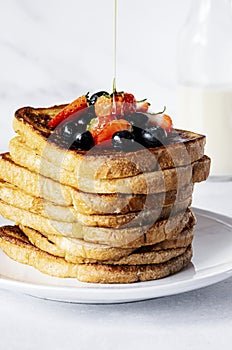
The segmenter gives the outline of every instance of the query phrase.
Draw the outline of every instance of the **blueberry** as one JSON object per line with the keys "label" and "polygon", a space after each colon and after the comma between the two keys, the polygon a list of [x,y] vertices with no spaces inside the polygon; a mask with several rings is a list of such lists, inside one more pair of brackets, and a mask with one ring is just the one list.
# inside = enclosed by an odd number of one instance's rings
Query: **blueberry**
{"label": "blueberry", "polygon": [[89,101],[90,105],[94,105],[98,97],[100,97],[105,94],[108,95],[108,92],[104,91],[100,91],[95,93],[89,98]]}
{"label": "blueberry", "polygon": [[119,151],[128,152],[135,151],[137,147],[137,145],[134,139],[134,137],[132,133],[127,130],[121,130],[123,131],[119,131],[113,134],[112,139],[112,144],[115,150]]}
{"label": "blueberry", "polygon": [[74,139],[75,134],[78,132],[82,132],[86,131],[87,127],[91,120],[92,119],[96,117],[94,109],[94,106],[90,106],[82,112],[83,111],[71,115],[71,120],[66,121],[66,122],[61,125],[60,133],[64,140],[70,143],[72,143]]}
{"label": "blueberry", "polygon": [[64,123],[61,128],[61,135],[65,141],[70,142],[72,142],[77,131],[80,127],[77,123],[76,121],[70,121],[65,123]]}
{"label": "blueberry", "polygon": [[149,118],[148,117],[146,114],[138,112],[135,112],[135,113],[127,115],[124,116],[124,120],[125,119],[134,126],[139,127],[143,129],[145,129],[147,127]]}
{"label": "blueberry", "polygon": [[94,106],[90,106],[89,108],[79,115],[79,116],[75,122],[77,123],[77,125],[83,126],[81,125],[88,127],[86,126],[90,123],[91,119],[95,118],[96,116],[94,108]]}
{"label": "blueberry", "polygon": [[77,132],[74,136],[74,140],[72,145],[72,149],[73,148],[77,150],[88,150],[94,146],[94,141],[92,135],[89,131],[84,131],[86,132]]}
{"label": "blueberry", "polygon": [[165,143],[167,136],[167,135],[166,131],[162,128],[158,126],[153,126],[153,127],[145,129],[135,128],[134,132],[135,134],[135,140],[145,147],[150,148],[161,146]]}
{"label": "blueberry", "polygon": [[141,143],[141,140],[142,136],[141,136],[144,129],[136,126],[133,126],[132,133],[136,142]]}

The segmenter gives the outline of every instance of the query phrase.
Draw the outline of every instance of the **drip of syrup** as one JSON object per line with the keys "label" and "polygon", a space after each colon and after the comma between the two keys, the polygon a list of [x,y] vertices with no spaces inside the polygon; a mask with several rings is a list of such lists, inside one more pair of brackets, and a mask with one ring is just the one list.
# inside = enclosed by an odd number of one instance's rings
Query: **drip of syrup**
{"label": "drip of syrup", "polygon": [[116,102],[115,98],[116,92],[116,84],[117,66],[117,0],[114,0],[114,70],[113,87],[113,91],[112,108],[112,114],[116,115]]}
{"label": "drip of syrup", "polygon": [[117,0],[114,0],[114,71],[113,88],[113,92],[117,91],[116,90],[116,83],[117,65]]}

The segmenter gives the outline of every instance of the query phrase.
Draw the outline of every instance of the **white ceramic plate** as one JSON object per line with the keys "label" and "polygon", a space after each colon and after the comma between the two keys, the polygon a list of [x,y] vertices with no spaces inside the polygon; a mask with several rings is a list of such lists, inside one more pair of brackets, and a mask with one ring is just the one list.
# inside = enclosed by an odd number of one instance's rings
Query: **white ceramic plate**
{"label": "white ceramic plate", "polygon": [[194,256],[191,264],[184,270],[172,276],[160,280],[119,285],[109,285],[82,283],[78,282],[74,279],[62,279],[50,277],[41,273],[33,268],[13,261],[6,256],[3,252],[0,252],[0,287],[17,291],[36,297],[64,302],[87,303],[116,303],[136,301],[176,294],[200,288],[224,280],[232,275],[232,218],[225,217],[221,215],[206,211],[194,209],[198,222],[195,230],[194,249]]}

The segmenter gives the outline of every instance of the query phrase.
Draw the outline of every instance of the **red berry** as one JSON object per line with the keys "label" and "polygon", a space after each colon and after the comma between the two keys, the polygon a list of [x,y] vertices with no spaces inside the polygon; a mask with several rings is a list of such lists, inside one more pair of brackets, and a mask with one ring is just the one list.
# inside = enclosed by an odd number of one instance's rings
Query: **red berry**
{"label": "red berry", "polygon": [[54,128],[57,126],[66,119],[73,114],[83,109],[88,107],[87,99],[85,95],[83,95],[75,100],[69,104],[57,114],[54,118],[49,121],[48,125],[49,127]]}
{"label": "red berry", "polygon": [[95,104],[95,112],[98,118],[99,117],[100,117],[112,114],[118,117],[122,117],[125,115],[131,114],[135,112],[136,110],[136,101],[134,95],[127,93],[122,93],[124,92],[117,93],[116,91],[111,98],[106,96],[102,96],[98,98]]}
{"label": "red berry", "polygon": [[149,102],[141,102],[143,103],[138,103],[136,109],[137,112],[146,113],[148,111],[150,104]]}
{"label": "red berry", "polygon": [[171,117],[165,114],[150,114],[148,115],[149,119],[149,123],[152,127],[153,126],[157,125],[163,128],[168,134],[171,133],[172,129],[173,129],[173,125]]}
{"label": "red berry", "polygon": [[91,133],[94,139],[94,141],[97,137],[102,131],[106,125],[110,122],[117,119],[115,118],[117,117],[110,115],[108,116],[100,117],[93,119],[93,120],[90,125],[88,129]]}
{"label": "red berry", "polygon": [[136,100],[133,94],[128,93],[124,93],[123,109],[124,115],[133,114],[136,110]]}
{"label": "red berry", "polygon": [[113,135],[117,132],[119,131],[126,130],[131,130],[131,124],[125,120],[123,119],[119,119],[117,120],[113,120],[107,123],[104,127],[99,133],[100,134],[95,135],[94,140],[95,138],[95,143],[98,144],[102,143],[104,141],[111,140]]}
{"label": "red berry", "polygon": [[120,117],[124,115],[123,108],[124,94],[123,92],[121,93],[114,93],[112,97],[111,96],[112,106],[112,114],[118,117]]}
{"label": "red berry", "polygon": [[105,117],[111,115],[112,105],[111,98],[104,95],[98,97],[96,101],[94,106],[95,110],[95,112],[96,116],[100,118],[101,117]]}

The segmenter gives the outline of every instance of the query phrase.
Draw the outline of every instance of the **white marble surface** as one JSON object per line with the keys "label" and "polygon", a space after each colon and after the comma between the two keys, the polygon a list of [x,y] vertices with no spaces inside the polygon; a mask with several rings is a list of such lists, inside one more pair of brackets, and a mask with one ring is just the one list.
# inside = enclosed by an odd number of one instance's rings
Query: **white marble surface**
{"label": "white marble surface", "polygon": [[[213,286],[180,295],[136,303],[117,305],[83,305],[65,304],[37,299],[2,290],[0,292],[0,348],[5,350],[24,349],[69,349],[75,347],[81,349],[183,349],[231,349],[232,337],[232,278]],[[85,1],[75,0],[41,0],[37,2],[28,0],[0,1],[0,129],[0,151],[6,151],[8,142],[13,133],[11,126],[13,112],[19,107],[27,105],[42,106],[69,101],[82,93],[111,87],[113,71],[113,25],[112,21],[113,9],[112,0]],[[175,115],[176,65],[175,61],[177,34],[185,19],[190,0],[119,0],[119,27],[118,82],[119,88],[134,92],[139,97],[148,97],[156,109],[167,105],[170,114]],[[223,183],[219,184],[208,182],[196,186],[194,205],[206,209],[232,216],[232,183]]]}

